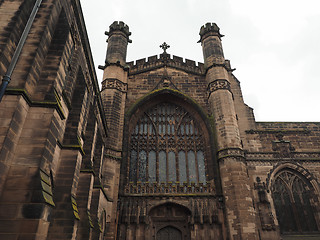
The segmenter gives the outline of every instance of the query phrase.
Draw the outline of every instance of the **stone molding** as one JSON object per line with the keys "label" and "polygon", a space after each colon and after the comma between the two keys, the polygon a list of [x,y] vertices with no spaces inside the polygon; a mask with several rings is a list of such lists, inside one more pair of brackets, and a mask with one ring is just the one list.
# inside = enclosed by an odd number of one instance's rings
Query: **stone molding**
{"label": "stone molding", "polygon": [[121,68],[125,71],[128,71],[129,70],[129,66],[127,65],[123,65],[119,62],[121,61],[114,62],[110,62],[106,60],[105,63],[105,65],[100,65],[99,64],[98,69],[103,70],[107,68],[109,66],[117,66]]}
{"label": "stone molding", "polygon": [[79,151],[83,157],[85,154],[83,147],[79,141],[78,139],[78,143],[73,145],[68,145],[62,144],[58,139],[57,141],[57,145],[62,149],[66,149]]}
{"label": "stone molding", "polygon": [[213,63],[210,65],[206,65],[205,68],[205,74],[207,74],[207,72],[211,69],[215,67],[222,67],[227,71],[232,73],[232,72],[236,70],[235,68],[231,68],[230,62],[229,60],[225,60],[225,62],[223,63]]}
{"label": "stone molding", "polygon": [[228,90],[231,94],[231,89],[229,81],[228,81],[225,79],[219,79],[215,80],[209,83],[207,88],[209,97],[210,97],[211,93],[218,90],[222,89],[224,90]]}
{"label": "stone molding", "polygon": [[52,108],[56,110],[62,120],[66,119],[66,116],[64,112],[61,104],[61,100],[59,96],[55,93],[55,95],[56,101],[33,101],[26,90],[25,89],[7,88],[5,92],[6,95],[21,95],[28,104],[31,107],[35,107]]}
{"label": "stone molding", "polygon": [[284,162],[278,162],[277,164],[273,165],[273,167],[269,172],[267,175],[266,181],[266,185],[268,192],[269,190],[270,192],[272,183],[276,175],[284,169],[288,168],[298,173],[299,173],[307,179],[312,185],[316,190],[316,186],[319,186],[319,184],[316,177],[314,177],[312,173],[301,164],[300,163],[296,161],[292,162],[286,161],[282,161]]}
{"label": "stone molding", "polygon": [[128,88],[128,87],[127,83],[125,83],[115,78],[106,78],[102,83],[102,91],[106,89],[115,89],[122,92],[127,92]]}
{"label": "stone molding", "polygon": [[245,155],[246,161],[264,161],[269,162],[273,161],[275,162],[282,161],[286,161],[289,159],[295,162],[298,161],[320,161],[320,152],[292,152],[290,153],[290,157],[285,158],[281,157],[273,152],[245,152]]}
{"label": "stone molding", "polygon": [[245,155],[243,150],[239,148],[228,148],[220,150],[219,150],[217,154],[218,158],[219,161],[225,158],[235,158],[243,160],[245,159]]}
{"label": "stone molding", "polygon": [[309,130],[258,130],[253,129],[249,130],[245,130],[246,134],[282,134],[286,135],[293,134],[309,134],[312,132]]}
{"label": "stone molding", "polygon": [[122,158],[122,151],[114,149],[108,148],[107,147],[105,154],[104,152],[104,157],[109,158],[107,159],[113,160],[117,162],[121,162]]}
{"label": "stone molding", "polygon": [[187,182],[181,183],[178,182],[174,183],[171,182],[167,183],[153,183],[145,182],[147,183],[139,182],[135,183],[131,182],[125,186],[123,196],[151,196],[149,197],[156,196],[188,196],[192,195],[199,196],[215,196],[216,191],[212,185],[208,181],[206,184],[202,183],[185,183]]}

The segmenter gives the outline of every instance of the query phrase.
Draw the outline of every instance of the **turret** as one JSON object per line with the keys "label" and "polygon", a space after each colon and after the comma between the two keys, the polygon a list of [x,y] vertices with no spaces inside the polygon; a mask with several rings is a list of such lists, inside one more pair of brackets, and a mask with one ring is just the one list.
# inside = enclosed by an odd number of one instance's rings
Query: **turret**
{"label": "turret", "polygon": [[241,142],[234,105],[229,79],[229,74],[225,62],[221,41],[221,37],[223,37],[218,26],[214,23],[208,23],[201,27],[199,34],[201,38],[199,42],[202,44],[204,60],[206,71],[206,78],[208,86],[209,101],[213,112],[216,118],[216,127],[219,131],[217,133],[218,145],[218,149],[233,148],[241,148]]}
{"label": "turret", "polygon": [[206,25],[202,26],[199,33],[201,38],[200,38],[199,42],[201,42],[203,50],[204,61],[206,66],[209,67],[213,65],[214,64],[223,64],[225,59],[224,58],[223,50],[222,48],[221,39],[224,35],[220,34],[220,30],[218,26],[214,23],[207,23]]}
{"label": "turret", "polygon": [[105,64],[104,66],[99,66],[99,68],[104,70],[103,77],[101,95],[104,107],[106,119],[108,127],[108,145],[105,150],[104,167],[102,174],[104,177],[102,184],[105,188],[106,193],[113,198],[113,211],[109,213],[111,217],[110,224],[106,238],[108,239],[112,236],[116,236],[116,229],[117,205],[120,171],[120,162],[113,159],[121,159],[122,155],[122,147],[124,115],[126,96],[127,93],[128,69],[126,62],[127,44],[132,41],[128,38],[131,34],[127,25],[120,21],[120,22],[115,21],[110,26],[109,31],[105,33],[108,37],[108,45]]}
{"label": "turret", "polygon": [[217,143],[217,154],[218,158],[222,189],[225,201],[226,219],[230,234],[229,239],[242,239],[253,240],[257,238],[255,215],[253,204],[253,197],[248,178],[244,152],[242,146],[234,103],[229,80],[231,77],[228,72],[228,65],[225,60],[222,49],[220,29],[215,23],[208,23],[201,27],[200,34],[203,53],[206,70],[206,78],[208,86],[208,99],[212,113],[214,118],[215,132]]}
{"label": "turret", "polygon": [[128,37],[132,34],[130,33],[128,25],[127,25],[121,21],[120,22],[116,21],[115,21],[110,25],[109,30],[109,32],[107,31],[104,33],[109,36],[107,41],[108,43],[107,53],[106,58],[106,64],[111,63],[119,63],[123,66],[125,65],[126,61],[127,47],[128,43],[131,43],[131,41]]}

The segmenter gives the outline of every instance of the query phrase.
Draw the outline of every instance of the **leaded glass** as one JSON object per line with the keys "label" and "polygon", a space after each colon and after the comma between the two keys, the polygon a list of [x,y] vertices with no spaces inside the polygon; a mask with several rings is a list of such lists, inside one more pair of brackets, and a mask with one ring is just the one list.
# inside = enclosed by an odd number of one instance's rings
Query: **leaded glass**
{"label": "leaded glass", "polygon": [[284,170],[276,177],[272,187],[272,195],[281,232],[284,233],[296,233],[317,232],[318,230],[314,214],[314,211],[310,201],[312,197],[311,190],[311,185],[306,183],[308,181],[298,174],[290,170]]}
{"label": "leaded glass", "polygon": [[204,156],[203,151],[198,151],[197,154],[198,167],[199,175],[199,182],[204,183],[206,182],[205,165],[204,160]]}
{"label": "leaded glass", "polygon": [[168,154],[168,171],[169,175],[168,177],[170,182],[175,182],[176,180],[176,166],[175,153],[171,151]]}
{"label": "leaded glass", "polygon": [[206,183],[206,172],[205,168],[206,154],[204,147],[203,135],[198,125],[191,114],[182,107],[171,103],[164,102],[156,105],[151,108],[146,110],[138,119],[130,134],[129,156],[129,167],[128,171],[129,181],[154,182],[195,182]]}
{"label": "leaded glass", "polygon": [[143,150],[139,152],[139,174],[138,181],[144,182],[145,180],[146,182],[146,152]]}
{"label": "leaded glass", "polygon": [[162,182],[166,182],[166,153],[165,151],[160,151],[159,154],[159,181]]}
{"label": "leaded glass", "polygon": [[149,179],[148,181],[152,183],[155,182],[156,182],[156,155],[155,150],[154,152],[153,150],[149,152],[148,161],[148,171]]}
{"label": "leaded glass", "polygon": [[185,152],[181,151],[180,151],[178,155],[179,161],[179,180],[181,184],[182,184],[182,183],[187,181],[186,164],[186,157]]}
{"label": "leaded glass", "polygon": [[196,182],[197,182],[196,170],[195,161],[195,155],[193,151],[189,151],[188,154],[188,163],[189,175],[189,179],[190,181],[195,183]]}
{"label": "leaded glass", "polygon": [[130,172],[129,177],[130,181],[136,181],[136,174],[137,158],[137,152],[135,150],[131,150],[130,161]]}

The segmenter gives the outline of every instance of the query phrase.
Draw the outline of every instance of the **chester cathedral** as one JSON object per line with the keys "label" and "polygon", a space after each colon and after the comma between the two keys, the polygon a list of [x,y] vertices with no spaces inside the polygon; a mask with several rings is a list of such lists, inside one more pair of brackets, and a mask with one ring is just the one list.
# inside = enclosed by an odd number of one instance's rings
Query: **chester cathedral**
{"label": "chester cathedral", "polygon": [[234,74],[229,60],[225,59],[221,42],[223,36],[215,23],[207,23],[200,28],[199,41],[202,47],[204,61],[200,63],[169,54],[166,42],[161,45],[160,54],[127,63],[126,53],[131,41],[131,33],[126,23],[114,21],[107,30],[107,50],[105,64],[98,67],[103,71],[103,79],[97,79],[83,16],[79,0],[0,0],[0,74],[2,79],[0,93],[0,240],[298,240],[320,239],[320,122],[256,122],[252,108],[244,103],[239,81]]}

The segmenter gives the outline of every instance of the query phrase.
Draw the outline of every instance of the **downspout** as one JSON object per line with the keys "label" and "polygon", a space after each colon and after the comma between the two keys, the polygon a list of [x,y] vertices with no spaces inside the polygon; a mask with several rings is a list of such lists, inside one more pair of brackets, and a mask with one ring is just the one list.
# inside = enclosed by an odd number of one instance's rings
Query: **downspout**
{"label": "downspout", "polygon": [[9,66],[6,72],[6,73],[2,79],[2,83],[0,87],[0,103],[4,95],[6,89],[8,85],[11,80],[11,77],[20,55],[23,47],[25,43],[36,15],[41,4],[42,0],[37,0],[30,15],[24,30],[16,48]]}

